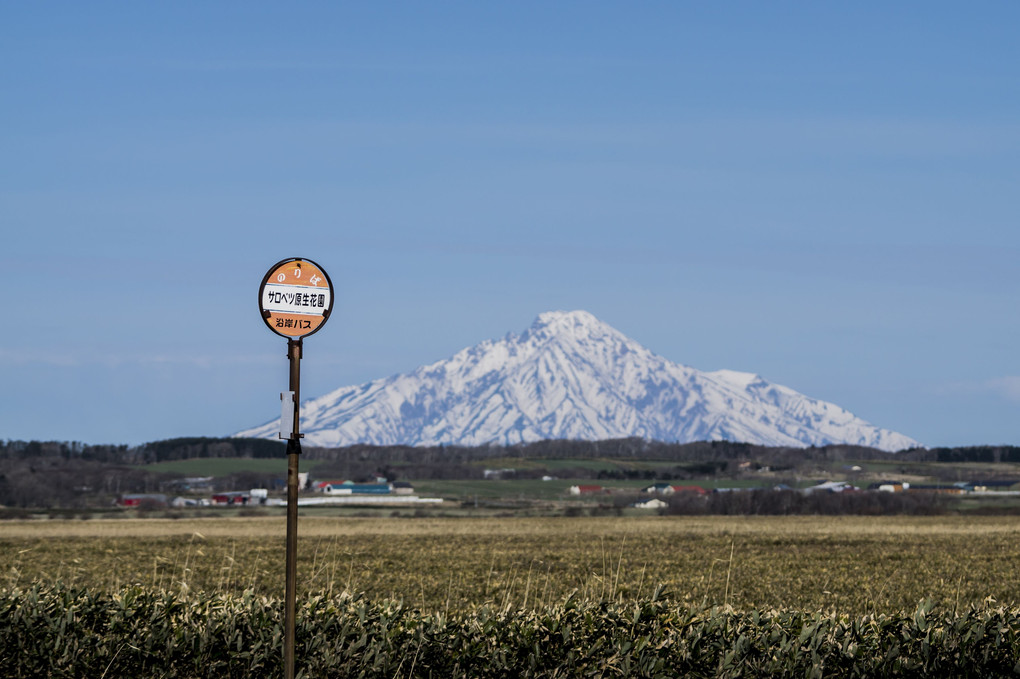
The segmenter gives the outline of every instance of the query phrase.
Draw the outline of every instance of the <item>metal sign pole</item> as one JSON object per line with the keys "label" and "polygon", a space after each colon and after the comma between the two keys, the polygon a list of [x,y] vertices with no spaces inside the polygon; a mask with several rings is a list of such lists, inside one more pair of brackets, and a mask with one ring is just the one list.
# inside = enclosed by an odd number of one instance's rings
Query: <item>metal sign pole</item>
{"label": "metal sign pole", "polygon": [[302,338],[288,340],[288,357],[290,361],[289,391],[293,392],[294,407],[293,430],[287,444],[288,467],[287,484],[286,571],[284,660],[285,666],[285,679],[295,679],[295,629],[297,530],[298,510],[297,506],[298,490],[299,456],[301,452],[299,427],[300,417],[299,409],[300,399],[300,363],[303,345]]}
{"label": "metal sign pole", "polygon": [[[276,263],[264,276],[259,287],[259,309],[266,326],[273,332],[288,339],[288,357],[290,364],[290,391],[281,394],[282,404],[280,437],[288,440],[286,559],[284,654],[285,679],[295,679],[295,630],[297,535],[300,440],[300,361],[302,357],[303,338],[318,331],[328,319],[333,308],[334,292],[332,283],[326,272],[316,263],[304,258],[289,258]],[[287,404],[287,398],[292,399],[292,412]]]}

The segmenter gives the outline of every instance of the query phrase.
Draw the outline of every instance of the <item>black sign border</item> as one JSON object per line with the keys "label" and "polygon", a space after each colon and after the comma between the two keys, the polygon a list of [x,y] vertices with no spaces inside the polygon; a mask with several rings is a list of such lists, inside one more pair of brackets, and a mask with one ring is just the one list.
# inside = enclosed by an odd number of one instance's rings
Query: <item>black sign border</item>
{"label": "black sign border", "polygon": [[[290,257],[282,260],[271,266],[264,276],[260,284],[258,292],[258,306],[263,322],[273,333],[290,340],[299,340],[312,335],[322,329],[329,320],[333,307],[335,299],[334,287],[328,274],[323,267],[313,260],[302,257]],[[262,296],[266,285],[272,273],[282,266],[292,262],[301,262],[310,264],[316,267],[324,276],[330,292],[330,301],[328,307],[322,314],[323,321],[312,331],[302,335],[293,336],[279,332],[270,322],[271,313],[262,307]]]}

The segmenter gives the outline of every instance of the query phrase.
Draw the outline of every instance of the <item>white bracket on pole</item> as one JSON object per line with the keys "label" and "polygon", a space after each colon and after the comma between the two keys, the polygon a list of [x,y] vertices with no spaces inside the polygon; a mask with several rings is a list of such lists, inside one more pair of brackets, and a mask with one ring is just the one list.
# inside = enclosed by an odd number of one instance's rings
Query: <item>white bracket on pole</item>
{"label": "white bracket on pole", "polygon": [[280,396],[282,401],[281,408],[279,439],[289,439],[293,438],[294,426],[294,399],[295,393],[292,391],[283,391]]}

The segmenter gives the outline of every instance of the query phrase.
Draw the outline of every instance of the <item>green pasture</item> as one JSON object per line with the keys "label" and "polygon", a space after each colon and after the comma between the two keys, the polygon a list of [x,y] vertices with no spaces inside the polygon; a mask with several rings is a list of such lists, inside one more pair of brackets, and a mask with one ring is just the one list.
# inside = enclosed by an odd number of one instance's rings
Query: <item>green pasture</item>
{"label": "green pasture", "polygon": [[[252,472],[262,474],[278,474],[285,479],[287,472],[287,457],[279,458],[196,458],[155,463],[140,466],[137,468],[152,472],[182,475],[188,477],[220,477],[241,472]],[[323,461],[302,459],[300,463],[301,471],[311,471]]]}
{"label": "green pasture", "polygon": [[[612,503],[614,495],[634,495],[655,482],[650,480],[582,479],[569,479],[555,478],[550,480],[532,479],[512,479],[437,480],[412,481],[416,494],[423,496],[436,496],[463,502],[478,500],[534,501],[575,500],[590,502]],[[669,482],[675,485],[696,485],[707,489],[722,488],[769,488],[774,484],[767,479],[720,479],[716,480],[673,480]],[[601,485],[607,493],[580,496],[570,495],[569,488],[575,485]]]}
{"label": "green pasture", "polygon": [[475,466],[493,469],[537,470],[542,469],[550,471],[581,469],[598,472],[603,471],[611,472],[621,470],[647,470],[670,469],[677,467],[684,467],[686,463],[680,463],[673,461],[602,458],[532,458],[500,457],[476,461]]}

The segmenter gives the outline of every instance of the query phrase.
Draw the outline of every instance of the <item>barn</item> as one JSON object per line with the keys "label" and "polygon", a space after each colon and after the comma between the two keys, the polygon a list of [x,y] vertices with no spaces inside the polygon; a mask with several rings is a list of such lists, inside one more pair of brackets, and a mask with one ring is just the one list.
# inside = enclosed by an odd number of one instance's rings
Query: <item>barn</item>
{"label": "barn", "polygon": [[569,493],[573,495],[582,495],[603,493],[604,491],[603,487],[599,485],[574,485],[569,488]]}
{"label": "barn", "polygon": [[126,494],[119,497],[117,501],[117,506],[138,508],[143,507],[165,507],[169,504],[166,494]]}

